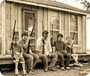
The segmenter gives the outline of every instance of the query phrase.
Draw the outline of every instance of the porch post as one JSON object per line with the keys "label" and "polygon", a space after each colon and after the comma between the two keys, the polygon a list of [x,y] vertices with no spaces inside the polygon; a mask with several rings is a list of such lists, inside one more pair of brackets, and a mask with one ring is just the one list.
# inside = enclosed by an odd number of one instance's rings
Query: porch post
{"label": "porch post", "polygon": [[6,47],[5,42],[5,24],[6,26],[5,22],[6,24],[5,12],[5,4],[6,4],[4,0],[2,3],[2,47],[1,54],[5,54]]}

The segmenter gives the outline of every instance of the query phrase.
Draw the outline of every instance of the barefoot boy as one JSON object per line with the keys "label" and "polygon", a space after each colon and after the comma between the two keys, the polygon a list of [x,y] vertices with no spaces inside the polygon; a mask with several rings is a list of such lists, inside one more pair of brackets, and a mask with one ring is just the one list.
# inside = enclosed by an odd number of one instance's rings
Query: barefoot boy
{"label": "barefoot boy", "polygon": [[[26,74],[25,66],[25,62],[23,56],[23,49],[21,45],[18,41],[19,41],[19,38],[17,34],[14,34],[14,38],[12,44],[13,49],[11,49],[13,53],[14,60],[15,66],[15,75],[16,75],[20,74],[18,72],[18,67],[19,61],[22,65],[23,71],[23,74]],[[15,31],[15,33],[16,33],[16,32]]]}

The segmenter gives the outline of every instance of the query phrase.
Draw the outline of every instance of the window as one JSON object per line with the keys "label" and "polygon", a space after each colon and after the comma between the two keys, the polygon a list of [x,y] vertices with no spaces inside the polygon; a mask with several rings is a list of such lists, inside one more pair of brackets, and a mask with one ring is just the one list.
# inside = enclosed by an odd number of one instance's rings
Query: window
{"label": "window", "polygon": [[23,13],[25,14],[25,23],[24,30],[27,30],[28,32],[29,27],[33,27],[33,33],[32,33],[30,45],[32,50],[35,50],[36,37],[36,32],[35,19],[35,13],[27,12]]}
{"label": "window", "polygon": [[51,17],[50,20],[50,37],[54,39],[53,40],[54,42],[57,38],[57,34],[59,33],[59,22],[58,18],[55,18]]}
{"label": "window", "polygon": [[76,15],[71,14],[70,17],[70,37],[73,38],[74,38],[74,44],[76,44],[77,46],[78,42],[78,16]]}

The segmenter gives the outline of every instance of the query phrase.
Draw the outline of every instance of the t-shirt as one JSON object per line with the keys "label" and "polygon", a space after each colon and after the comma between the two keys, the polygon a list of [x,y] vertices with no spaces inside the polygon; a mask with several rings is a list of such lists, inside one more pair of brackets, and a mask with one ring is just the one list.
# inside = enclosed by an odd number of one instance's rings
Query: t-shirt
{"label": "t-shirt", "polygon": [[60,51],[61,52],[66,49],[65,43],[62,41],[55,41],[54,43],[55,49],[56,51]]}
{"label": "t-shirt", "polygon": [[19,43],[15,43],[17,44],[13,44],[13,51],[16,52],[20,53],[23,52],[23,49],[21,44]]}

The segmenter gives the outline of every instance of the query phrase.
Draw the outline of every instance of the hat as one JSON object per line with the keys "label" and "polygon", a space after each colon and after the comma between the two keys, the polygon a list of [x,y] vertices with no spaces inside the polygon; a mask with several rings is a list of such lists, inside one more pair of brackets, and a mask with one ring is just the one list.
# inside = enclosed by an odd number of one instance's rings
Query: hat
{"label": "hat", "polygon": [[58,34],[57,37],[58,39],[58,37],[62,37],[63,39],[63,35],[62,34]]}
{"label": "hat", "polygon": [[22,35],[28,36],[28,32],[26,31],[24,31],[21,36],[24,36]]}

